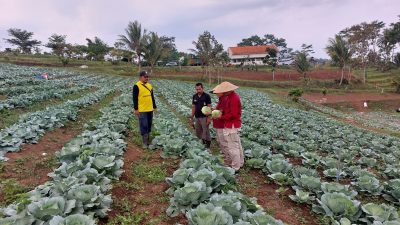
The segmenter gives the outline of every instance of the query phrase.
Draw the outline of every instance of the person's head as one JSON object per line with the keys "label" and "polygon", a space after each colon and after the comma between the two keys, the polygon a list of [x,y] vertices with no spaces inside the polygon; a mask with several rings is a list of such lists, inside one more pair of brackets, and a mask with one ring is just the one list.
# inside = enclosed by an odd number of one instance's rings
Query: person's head
{"label": "person's head", "polygon": [[216,93],[216,96],[219,98],[223,96],[225,94],[223,93]]}
{"label": "person's head", "polygon": [[204,91],[203,84],[202,83],[197,83],[195,86],[196,93],[200,95],[201,93],[202,95]]}
{"label": "person's head", "polygon": [[141,71],[139,74],[140,77],[139,78],[140,81],[144,83],[147,83],[149,79],[149,77],[146,71]]}

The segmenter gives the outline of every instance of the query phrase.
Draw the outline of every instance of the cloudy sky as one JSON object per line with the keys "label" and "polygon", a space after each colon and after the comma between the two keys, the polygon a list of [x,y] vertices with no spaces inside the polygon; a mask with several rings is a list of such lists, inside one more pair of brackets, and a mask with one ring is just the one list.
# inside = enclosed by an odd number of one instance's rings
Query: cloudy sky
{"label": "cloudy sky", "polygon": [[86,44],[85,38],[93,38],[97,36],[112,46],[119,34],[123,34],[129,21],[138,20],[147,30],[154,31],[160,35],[175,36],[178,50],[187,52],[192,47],[192,41],[197,39],[198,35],[206,30],[210,31],[225,48],[236,45],[242,39],[256,34],[260,36],[269,33],[286,39],[289,47],[299,49],[302,43],[312,44],[316,52],[314,56],[319,57],[327,57],[324,51],[328,38],[332,37],[341,30],[352,25],[366,21],[380,20],[387,24],[397,21],[400,13],[400,0],[394,0],[199,0],[195,1],[185,0],[149,0],[143,1],[132,0],[0,0],[0,49],[8,47],[4,40],[7,36],[7,28],[19,28],[34,32],[34,38],[46,43],[49,36],[54,33],[67,35],[67,41],[73,43]]}

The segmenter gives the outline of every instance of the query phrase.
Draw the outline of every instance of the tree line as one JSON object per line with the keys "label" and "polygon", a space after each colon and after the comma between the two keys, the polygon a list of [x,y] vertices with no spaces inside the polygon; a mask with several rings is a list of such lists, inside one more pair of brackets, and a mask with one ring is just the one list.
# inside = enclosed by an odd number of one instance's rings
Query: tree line
{"label": "tree line", "polygon": [[[43,46],[50,48],[53,54],[57,56],[64,65],[68,64],[70,58],[84,58],[94,60],[104,60],[104,55],[109,55],[112,62],[118,63],[122,59],[137,64],[139,71],[142,64],[148,65],[151,71],[161,61],[175,61],[182,65],[188,65],[188,61],[195,58],[197,65],[202,65],[205,69],[205,74],[210,77],[211,70],[229,64],[229,57],[223,46],[210,32],[206,31],[199,35],[197,40],[193,41],[193,48],[189,49],[190,53],[178,52],[175,45],[175,37],[161,36],[155,32],[144,29],[138,21],[129,22],[123,34],[119,35],[117,40],[111,48],[97,36],[93,39],[86,38],[86,45],[72,44],[66,42],[67,35],[53,34]],[[381,21],[376,20],[369,23],[365,22],[343,29],[334,37],[329,39],[325,49],[330,58],[330,62],[341,69],[342,73],[340,85],[343,81],[345,68],[349,70],[359,68],[364,70],[364,84],[367,80],[367,68],[372,67],[384,71],[400,66],[400,54],[397,50],[400,46],[400,20],[386,25]],[[277,37],[272,34],[266,34],[262,36],[254,35],[243,39],[236,46],[276,45],[276,48],[267,48],[267,54],[263,62],[272,68],[273,76],[278,65],[283,64],[291,64],[306,80],[309,72],[316,61],[312,56],[313,50],[311,45],[303,44],[300,50],[295,51],[287,46],[286,39]],[[39,41],[33,39],[33,32],[12,28],[8,30],[10,38],[4,40],[8,43],[17,47],[18,52],[29,54],[43,44]]]}

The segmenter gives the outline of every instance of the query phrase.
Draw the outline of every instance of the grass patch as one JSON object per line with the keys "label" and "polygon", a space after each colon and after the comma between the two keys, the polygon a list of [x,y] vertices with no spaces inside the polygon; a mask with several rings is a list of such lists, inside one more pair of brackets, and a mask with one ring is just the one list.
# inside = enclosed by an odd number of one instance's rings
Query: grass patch
{"label": "grass patch", "polygon": [[131,172],[133,176],[141,178],[143,181],[151,183],[155,183],[164,182],[165,179],[167,175],[166,169],[161,166],[144,164],[140,163],[135,163],[131,165]]}
{"label": "grass patch", "polygon": [[26,202],[29,196],[26,192],[30,189],[29,188],[24,186],[19,183],[14,179],[6,179],[0,183],[0,191],[3,195],[3,201],[0,203],[4,206],[8,205],[14,202],[18,202],[23,203],[21,202]]}
{"label": "grass patch", "polygon": [[142,223],[149,215],[149,213],[147,212],[140,212],[133,214],[127,213],[123,215],[118,215],[109,222],[108,221],[107,225],[138,225]]}

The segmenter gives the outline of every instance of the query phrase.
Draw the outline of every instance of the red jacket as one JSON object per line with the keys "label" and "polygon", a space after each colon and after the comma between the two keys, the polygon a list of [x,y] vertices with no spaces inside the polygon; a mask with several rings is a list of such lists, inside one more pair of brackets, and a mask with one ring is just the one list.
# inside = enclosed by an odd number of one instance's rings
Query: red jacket
{"label": "red jacket", "polygon": [[[213,127],[216,129],[223,129],[224,127],[224,121],[221,119],[213,119]],[[223,97],[219,97],[219,100],[217,105],[215,109],[223,111],[225,105],[225,101],[223,100],[225,100],[227,96],[221,96]]]}
{"label": "red jacket", "polygon": [[224,107],[222,110],[222,115],[221,120],[225,121],[224,122],[224,128],[240,128],[241,126],[241,118],[242,108],[240,99],[239,95],[235,92],[233,92],[226,96],[223,101]]}

